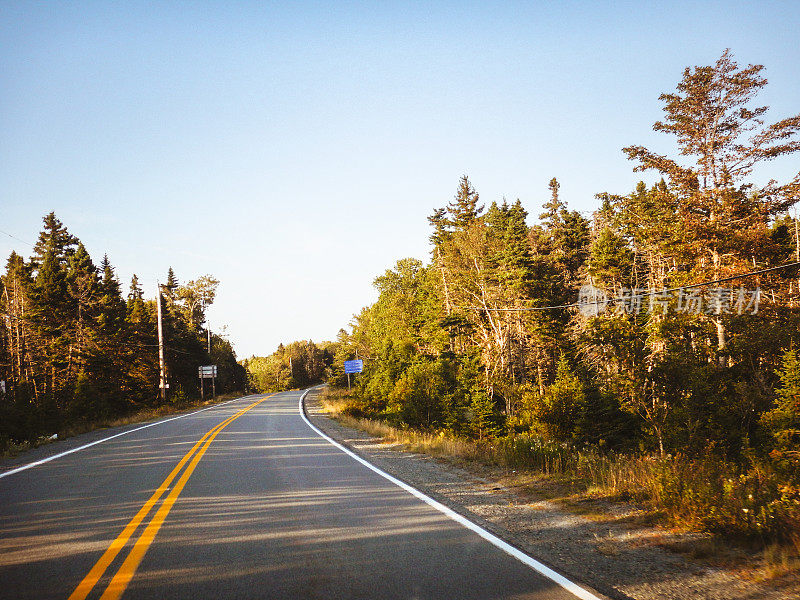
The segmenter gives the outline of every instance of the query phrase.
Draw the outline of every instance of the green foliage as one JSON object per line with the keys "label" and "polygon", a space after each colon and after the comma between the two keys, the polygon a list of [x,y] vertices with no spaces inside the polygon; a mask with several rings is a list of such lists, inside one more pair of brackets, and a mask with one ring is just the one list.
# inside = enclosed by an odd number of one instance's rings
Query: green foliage
{"label": "green foliage", "polygon": [[[158,363],[155,301],[146,301],[135,275],[127,301],[123,299],[113,265],[105,255],[98,269],[82,243],[51,213],[43,217],[44,226],[29,262],[12,252],[0,282],[0,314],[5,315],[0,333],[0,379],[6,382],[6,394],[0,398],[0,445],[32,441],[80,421],[94,421],[117,417],[155,403],[158,396]],[[190,398],[199,396],[197,366],[213,360],[220,366],[219,392],[244,387],[243,371],[229,343],[214,336],[214,347],[209,357],[204,344],[205,332],[200,332],[185,308],[185,301],[174,294],[178,281],[170,269],[164,322],[168,379],[172,390]]]}
{"label": "green foliage", "polygon": [[796,351],[788,351],[784,355],[781,367],[777,374],[780,379],[780,385],[776,390],[776,399],[774,408],[761,416],[762,425],[770,437],[771,456],[777,468],[788,482],[800,489],[800,358]]}
{"label": "green foliage", "polygon": [[[607,473],[612,478],[636,471],[637,485],[678,520],[703,529],[776,534],[776,523],[798,523],[791,506],[800,495],[800,418],[796,353],[784,354],[800,342],[800,296],[796,269],[778,270],[729,281],[728,277],[792,261],[800,251],[799,226],[786,212],[798,199],[797,179],[758,187],[749,177],[756,164],[799,151],[800,115],[764,126],[765,108],[748,105],[765,85],[760,66],[738,67],[727,50],[714,65],[686,69],[675,93],[663,94],[665,118],[654,127],[675,137],[681,161],[635,145],[624,149],[640,170],[655,169],[663,178],[650,187],[641,181],[629,195],[597,194],[601,204],[590,220],[567,206],[553,177],[537,223],[529,226],[522,202],[494,201],[484,213],[475,187],[466,176],[460,177],[454,199],[431,214],[431,262],[404,259],[374,281],[380,298],[353,319],[350,332],[341,330],[329,383],[345,385],[341,364],[357,355],[365,359],[365,372],[355,377],[351,413],[475,440],[486,447],[505,448],[506,460]],[[733,298],[727,288],[700,284],[721,278],[723,286],[763,289],[758,314],[741,314],[724,303]],[[604,313],[586,315],[573,306],[584,286],[601,288],[612,299]],[[701,310],[687,311],[684,303],[690,289],[705,299]],[[617,461],[620,452],[632,454]]]}
{"label": "green foliage", "polygon": [[528,389],[523,395],[523,413],[519,421],[543,438],[557,442],[573,441],[579,435],[578,426],[582,416],[586,414],[587,402],[583,383],[572,371],[566,356],[562,354],[559,359],[555,380],[546,389],[543,395],[532,389]]}
{"label": "green foliage", "polygon": [[499,434],[502,429],[493,399],[481,387],[475,387],[470,395],[470,399],[468,407],[469,423],[468,422],[469,430],[477,439],[493,438]]}
{"label": "green foliage", "polygon": [[595,280],[597,287],[605,287],[609,289],[616,289],[624,282],[629,281],[633,254],[621,236],[615,233],[611,227],[605,226],[600,232],[592,244],[589,252],[588,273]]}
{"label": "green foliage", "polygon": [[287,390],[305,387],[322,381],[333,362],[335,350],[330,344],[323,344],[322,348],[310,341],[294,341],[286,347],[282,343],[274,353],[266,357],[253,357],[242,361],[250,387],[262,393]]}
{"label": "green foliage", "polygon": [[442,425],[444,412],[441,400],[447,394],[446,376],[443,364],[439,361],[415,361],[404,370],[395,383],[391,392],[388,397],[387,411],[391,414],[395,415],[404,423],[414,427],[420,427],[428,429]]}

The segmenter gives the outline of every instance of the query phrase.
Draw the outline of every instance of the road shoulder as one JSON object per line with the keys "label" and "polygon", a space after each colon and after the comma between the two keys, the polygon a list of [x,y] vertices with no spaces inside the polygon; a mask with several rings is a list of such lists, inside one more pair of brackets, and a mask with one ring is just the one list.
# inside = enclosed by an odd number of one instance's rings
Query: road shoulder
{"label": "road shoulder", "polygon": [[598,521],[570,512],[547,500],[533,500],[503,485],[497,474],[480,468],[468,469],[430,457],[405,451],[396,445],[387,444],[362,431],[345,426],[324,415],[313,391],[306,400],[308,416],[312,423],[334,439],[347,446],[378,467],[413,486],[568,577],[592,587],[611,598],[642,600],[703,598],[717,600],[775,600],[792,598],[792,592],[773,589],[742,578],[729,569],[702,565],[663,548],[666,537],[673,537],[685,544],[690,544],[698,538],[669,533],[654,527],[632,527],[630,515],[620,514],[618,519]]}

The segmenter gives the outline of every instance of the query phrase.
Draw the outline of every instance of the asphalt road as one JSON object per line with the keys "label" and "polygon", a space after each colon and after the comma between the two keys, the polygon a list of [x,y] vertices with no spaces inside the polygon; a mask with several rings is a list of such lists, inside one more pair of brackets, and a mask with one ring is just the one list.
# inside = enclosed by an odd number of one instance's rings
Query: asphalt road
{"label": "asphalt road", "polygon": [[[299,391],[269,396],[249,396],[202,412],[142,429],[0,478],[0,598],[139,598],[156,599],[187,598],[485,599],[500,598],[573,599],[577,596],[336,448],[310,428],[298,412]],[[117,431],[72,438],[0,466],[3,470],[107,436]]]}

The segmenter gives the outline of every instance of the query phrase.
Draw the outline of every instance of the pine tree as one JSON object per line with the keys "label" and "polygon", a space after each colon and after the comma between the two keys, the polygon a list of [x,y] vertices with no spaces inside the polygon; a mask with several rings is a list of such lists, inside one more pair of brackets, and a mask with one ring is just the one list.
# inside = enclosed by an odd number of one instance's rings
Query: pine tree
{"label": "pine tree", "polygon": [[471,416],[470,424],[473,435],[479,439],[485,439],[495,437],[501,430],[497,422],[497,417],[493,401],[482,387],[476,387],[470,395],[469,412]]}
{"label": "pine tree", "polygon": [[564,304],[574,300],[577,296],[580,278],[580,269],[586,259],[589,241],[589,222],[576,211],[569,211],[559,196],[560,185],[554,177],[549,184],[551,199],[543,205],[544,210],[540,215],[540,224],[531,231],[533,246],[543,258],[537,261],[545,284],[542,291],[548,295],[548,304]]}
{"label": "pine tree", "polygon": [[604,226],[591,245],[588,258],[588,273],[596,287],[600,287],[614,293],[629,282],[633,257],[632,253],[625,243],[624,239],[609,226]]}
{"label": "pine tree", "polygon": [[447,209],[450,216],[449,221],[452,228],[456,230],[465,230],[473,224],[481,214],[483,210],[483,206],[478,206],[479,198],[479,194],[477,193],[465,174],[460,178],[458,189],[455,196],[454,201],[448,204]]}
{"label": "pine tree", "polygon": [[166,283],[163,286],[163,293],[167,300],[170,307],[174,304],[176,297],[176,292],[179,286],[178,280],[174,273],[173,269],[170,265],[168,271]]}
{"label": "pine tree", "polygon": [[560,185],[555,177],[551,179],[548,185],[551,192],[551,199],[543,205],[544,211],[540,214],[539,218],[545,228],[551,231],[559,228],[562,224],[564,216],[566,212],[566,207],[560,199],[559,194]]}
{"label": "pine tree", "polygon": [[140,324],[144,323],[147,319],[146,307],[143,298],[143,291],[136,274],[133,274],[130,286],[130,290],[127,297],[126,310],[126,316],[128,323],[134,326],[134,330],[138,331]]}
{"label": "pine tree", "polygon": [[131,280],[129,292],[128,297],[127,295],[128,300],[135,300],[143,298],[143,291],[139,282],[138,276],[134,273]]}
{"label": "pine tree", "polygon": [[771,455],[778,466],[793,483],[800,486],[800,357],[796,351],[789,351],[784,354],[781,368],[778,372],[781,384],[776,391],[776,401],[773,409],[762,416],[761,423],[771,437],[772,450]]}
{"label": "pine tree", "polygon": [[57,408],[63,407],[68,398],[64,394],[69,369],[70,351],[70,331],[71,299],[68,294],[65,269],[60,261],[55,248],[51,247],[46,252],[35,278],[31,296],[31,319],[35,342],[34,354],[40,367],[33,383],[44,393],[45,410],[53,417]]}
{"label": "pine tree", "polygon": [[107,255],[104,255],[100,268],[102,278],[99,284],[100,300],[100,313],[98,317],[98,323],[102,331],[108,336],[112,337],[118,335],[123,327],[126,310],[126,306],[121,297],[120,284],[116,277],[112,266]]}
{"label": "pine tree", "polygon": [[504,197],[502,204],[498,206],[497,202],[493,201],[486,213],[484,219],[487,225],[493,230],[497,232],[503,232],[507,229],[510,206]]}
{"label": "pine tree", "polygon": [[27,398],[35,398],[35,389],[28,378],[33,368],[29,344],[32,334],[30,325],[31,307],[30,297],[33,289],[33,282],[30,265],[26,265],[24,259],[13,250],[6,264],[6,272],[2,279],[2,296],[0,300],[5,314],[4,329],[7,351],[10,357],[9,372],[10,376],[5,377],[8,386],[7,393],[15,402],[23,402]]}
{"label": "pine tree", "polygon": [[536,417],[539,423],[539,430],[548,439],[561,442],[568,441],[573,438],[580,418],[584,410],[586,399],[584,388],[582,383],[572,370],[566,356],[562,353],[558,362],[555,380],[541,399],[539,413]]}
{"label": "pine tree", "polygon": [[38,240],[34,248],[34,253],[31,259],[32,264],[36,267],[42,264],[48,252],[52,252],[54,257],[61,263],[65,263],[75,250],[74,246],[79,240],[69,233],[67,229],[63,224],[56,216],[54,211],[42,218],[44,225],[44,229],[40,232]]}
{"label": "pine tree", "polygon": [[[694,164],[687,165],[637,145],[623,148],[629,159],[637,161],[636,171],[655,169],[668,179],[670,188],[678,198],[674,223],[684,239],[682,254],[696,280],[717,279],[747,270],[756,260],[765,260],[764,249],[768,248],[769,221],[800,200],[800,172],[788,183],[772,181],[759,189],[747,178],[760,163],[800,151],[800,140],[793,139],[800,130],[800,114],[769,125],[763,125],[767,106],[752,107],[751,102],[768,82],[760,74],[764,66],[752,65],[740,69],[727,49],[714,65],[686,69],[675,93],[661,94],[666,118],[654,124],[654,129],[675,136],[680,154],[693,160]],[[731,320],[721,315],[708,316],[715,329],[717,357],[721,366],[728,366],[728,330]]]}
{"label": "pine tree", "polygon": [[528,295],[534,277],[532,253],[528,237],[529,229],[526,222],[527,213],[518,198],[513,205],[507,209],[507,213],[503,236],[503,244],[501,274],[501,278],[517,295]]}
{"label": "pine tree", "polygon": [[97,316],[100,303],[99,292],[99,279],[97,270],[83,244],[79,243],[78,248],[69,260],[67,279],[73,310],[72,316],[74,347],[74,360],[71,360],[71,372],[78,371],[84,368],[85,362],[85,353],[92,337],[92,325]]}
{"label": "pine tree", "polygon": [[78,320],[83,322],[85,313],[94,305],[97,298],[99,280],[97,268],[92,261],[83,244],[79,243],[76,252],[70,257],[67,276],[70,293],[75,302]]}

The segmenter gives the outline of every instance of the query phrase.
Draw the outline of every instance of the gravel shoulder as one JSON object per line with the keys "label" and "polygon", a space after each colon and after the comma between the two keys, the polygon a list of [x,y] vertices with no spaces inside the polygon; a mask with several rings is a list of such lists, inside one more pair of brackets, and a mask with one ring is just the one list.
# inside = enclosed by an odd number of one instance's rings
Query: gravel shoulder
{"label": "gravel shoulder", "polygon": [[758,583],[729,568],[697,561],[663,547],[671,545],[690,550],[704,542],[703,536],[672,533],[660,528],[638,524],[636,507],[615,504],[603,507],[606,516],[602,519],[592,518],[567,510],[559,503],[537,498],[505,484],[501,471],[473,465],[458,465],[428,456],[409,452],[396,445],[388,444],[362,431],[345,426],[322,412],[316,393],[313,389],[306,399],[308,418],[326,434],[348,447],[375,465],[455,510],[564,575],[611,598],[623,600],[687,599],[733,600],[782,600],[799,597],[800,589],[795,582],[781,588]]}

